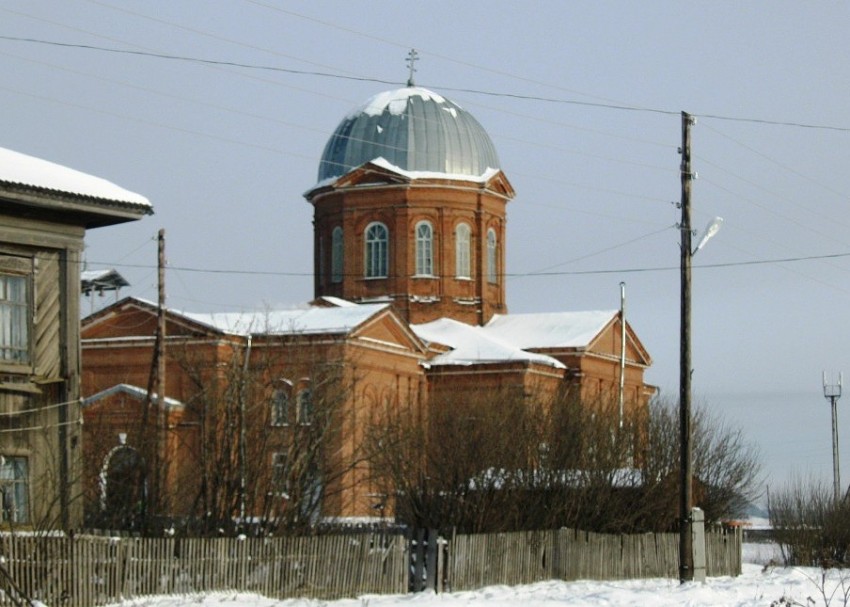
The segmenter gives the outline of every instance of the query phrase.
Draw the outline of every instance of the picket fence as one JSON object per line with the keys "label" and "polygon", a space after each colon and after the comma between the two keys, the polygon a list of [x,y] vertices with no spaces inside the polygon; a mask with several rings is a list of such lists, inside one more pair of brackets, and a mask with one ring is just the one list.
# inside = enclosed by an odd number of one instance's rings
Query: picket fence
{"label": "picket fence", "polygon": [[[406,539],[401,535],[354,534],[305,537],[267,538],[109,538],[78,536],[74,538],[50,537],[4,537],[1,542],[5,571],[21,593],[52,606],[87,607],[117,602],[125,598],[163,594],[190,594],[226,590],[251,592],[274,598],[307,597],[330,599],[373,593],[404,594],[408,588]],[[3,586],[5,602],[13,605],[16,589]]]}
{"label": "picket fence", "polygon": [[[89,607],[154,594],[196,594],[218,591],[252,592],[274,598],[306,597],[326,600],[368,594],[405,594],[419,575],[435,590],[466,590],[494,584],[517,584],[549,579],[614,579],[652,577],[678,577],[678,542],[676,534],[604,535],[567,530],[476,535],[461,535],[428,542],[428,549],[438,551],[438,557],[423,557],[423,536],[374,533],[272,538],[140,538],[0,536],[0,605],[21,605],[20,597],[27,596],[52,606]],[[707,534],[708,575],[738,575],[741,569],[741,532]]]}

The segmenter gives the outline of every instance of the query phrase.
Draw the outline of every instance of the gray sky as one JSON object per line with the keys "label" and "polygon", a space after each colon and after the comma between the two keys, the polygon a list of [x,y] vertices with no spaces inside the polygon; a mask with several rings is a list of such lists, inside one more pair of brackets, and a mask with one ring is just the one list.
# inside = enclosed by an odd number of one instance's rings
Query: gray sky
{"label": "gray sky", "polygon": [[[103,177],[150,198],[157,214],[129,225],[91,231],[87,237],[89,269],[115,267],[134,285],[123,293],[156,299],[156,232],[166,229],[168,305],[189,311],[230,311],[303,302],[312,297],[312,209],[301,195],[315,183],[322,146],[343,116],[375,93],[405,84],[407,50],[418,50],[416,83],[444,94],[474,114],[494,139],[503,168],[518,193],[508,210],[508,305],[513,312],[617,308],[620,281],[627,282],[628,318],[655,360],[647,378],[673,399],[677,395],[679,326],[678,229],[680,114],[683,109],[699,117],[692,133],[694,226],[700,229],[715,215],[726,219],[721,233],[694,259],[693,348],[695,397],[743,428],[761,448],[773,484],[794,472],[831,477],[829,410],[820,385],[822,371],[850,371],[846,323],[850,301],[850,173],[845,169],[850,152],[850,59],[845,48],[850,22],[847,3],[751,2],[625,2],[389,1],[161,0],[1,0],[0,7],[0,101],[3,119],[0,145]],[[240,67],[15,40],[9,37],[251,65]],[[844,469],[850,474],[850,412],[840,409]]]}

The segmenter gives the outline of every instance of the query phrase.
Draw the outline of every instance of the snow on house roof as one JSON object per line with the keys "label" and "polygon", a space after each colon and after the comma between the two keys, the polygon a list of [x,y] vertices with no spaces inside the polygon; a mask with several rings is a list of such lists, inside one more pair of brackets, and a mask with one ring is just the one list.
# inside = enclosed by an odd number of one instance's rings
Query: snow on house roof
{"label": "snow on house roof", "polygon": [[615,310],[601,311],[563,312],[496,315],[482,328],[488,336],[499,339],[523,349],[560,348],[583,348],[589,346],[592,341],[619,312]]}
{"label": "snow on house roof", "polygon": [[231,313],[180,313],[185,317],[227,333],[239,335],[257,334],[282,335],[311,334],[327,334],[348,333],[379,312],[387,308],[388,304],[362,304],[353,306],[327,307],[309,307],[294,309]]}
{"label": "snow on house roof", "polygon": [[145,197],[120,187],[111,182],[58,164],[0,147],[0,182],[4,182],[81,196],[133,204],[147,207],[151,206],[149,200]]}
{"label": "snow on house roof", "polygon": [[565,368],[561,362],[549,356],[528,352],[496,337],[486,334],[483,327],[472,326],[447,318],[442,318],[431,322],[410,326],[418,337],[428,343],[437,343],[453,348],[449,351],[438,355],[428,363],[432,365],[466,365],[486,363],[518,361],[533,362],[552,366],[556,368]]}
{"label": "snow on house roof", "polygon": [[122,287],[130,286],[128,281],[119,273],[115,269],[110,268],[99,270],[85,270],[81,272],[81,291],[85,294],[89,294],[93,291],[97,291],[101,292],[109,290],[116,290]]}

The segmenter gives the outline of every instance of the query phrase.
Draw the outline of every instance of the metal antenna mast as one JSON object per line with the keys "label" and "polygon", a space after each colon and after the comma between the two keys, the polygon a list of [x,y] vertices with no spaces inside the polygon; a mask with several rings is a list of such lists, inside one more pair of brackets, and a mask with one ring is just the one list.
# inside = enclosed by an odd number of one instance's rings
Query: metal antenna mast
{"label": "metal antenna mast", "polygon": [[823,372],[823,385],[824,397],[831,402],[832,434],[833,468],[834,484],[834,497],[836,504],[841,499],[841,488],[839,464],[838,432],[837,419],[837,402],[841,395],[842,383],[842,374],[839,373],[837,384],[827,384],[826,372]]}

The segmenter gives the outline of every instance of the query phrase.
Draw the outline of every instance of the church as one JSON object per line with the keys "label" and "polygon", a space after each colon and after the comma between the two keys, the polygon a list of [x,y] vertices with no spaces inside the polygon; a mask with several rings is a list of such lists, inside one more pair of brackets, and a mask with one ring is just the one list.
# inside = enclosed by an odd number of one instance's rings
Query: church
{"label": "church", "polygon": [[314,298],[308,305],[249,314],[184,312],[128,297],[86,317],[81,325],[85,508],[90,523],[132,526],[139,513],[175,520],[208,515],[218,519],[288,517],[315,520],[360,518],[389,514],[367,460],[357,455],[375,411],[409,410],[427,418],[429,403],[447,395],[486,394],[513,388],[527,400],[544,401],[559,391],[571,390],[582,398],[619,398],[621,408],[644,408],[656,389],[643,381],[651,356],[618,310],[509,314],[506,302],[506,211],[515,194],[488,134],[471,114],[444,96],[409,82],[407,87],[379,93],[343,118],[329,139],[319,162],[317,181],[304,195],[314,210]]}

